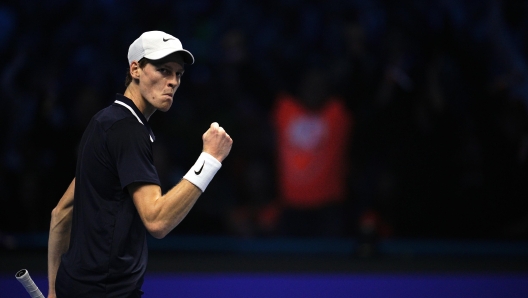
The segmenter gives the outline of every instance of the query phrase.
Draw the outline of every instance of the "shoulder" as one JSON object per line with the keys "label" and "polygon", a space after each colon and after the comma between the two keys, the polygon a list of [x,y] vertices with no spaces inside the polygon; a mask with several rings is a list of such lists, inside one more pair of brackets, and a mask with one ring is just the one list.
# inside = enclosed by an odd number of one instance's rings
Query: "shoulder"
{"label": "shoulder", "polygon": [[124,126],[131,126],[133,127],[137,125],[142,126],[137,120],[130,112],[119,106],[113,104],[103,109],[92,118],[100,124],[105,132],[111,129],[118,128]]}
{"label": "shoulder", "polygon": [[117,137],[121,139],[126,138],[134,139],[148,137],[148,131],[143,124],[139,123],[138,120],[133,117],[124,117],[120,119],[107,124],[110,124],[107,129],[107,133],[111,136]]}

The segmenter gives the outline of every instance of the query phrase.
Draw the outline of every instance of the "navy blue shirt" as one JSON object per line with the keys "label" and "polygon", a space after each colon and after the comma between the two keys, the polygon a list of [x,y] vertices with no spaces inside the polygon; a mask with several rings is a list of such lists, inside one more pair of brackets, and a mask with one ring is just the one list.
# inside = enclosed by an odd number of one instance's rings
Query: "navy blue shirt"
{"label": "navy blue shirt", "polygon": [[[100,295],[106,297],[126,297],[132,292],[140,290],[147,263],[146,231],[126,186],[136,182],[152,183],[160,185],[159,177],[153,163],[152,148],[154,136],[144,116],[130,99],[118,94],[115,102],[95,115],[91,120],[84,133],[79,146],[76,174],[72,227],[70,244],[68,252],[62,256],[59,272],[57,276],[57,294],[63,292],[64,296],[87,297]],[[86,284],[89,288],[80,291],[79,284]]]}

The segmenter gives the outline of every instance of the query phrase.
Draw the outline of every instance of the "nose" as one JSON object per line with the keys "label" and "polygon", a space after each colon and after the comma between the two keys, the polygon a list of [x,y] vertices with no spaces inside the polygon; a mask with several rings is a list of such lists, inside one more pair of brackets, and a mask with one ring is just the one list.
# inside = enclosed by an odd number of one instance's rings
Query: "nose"
{"label": "nose", "polygon": [[168,81],[168,85],[172,88],[176,89],[179,86],[180,82],[180,81],[177,75],[172,75]]}

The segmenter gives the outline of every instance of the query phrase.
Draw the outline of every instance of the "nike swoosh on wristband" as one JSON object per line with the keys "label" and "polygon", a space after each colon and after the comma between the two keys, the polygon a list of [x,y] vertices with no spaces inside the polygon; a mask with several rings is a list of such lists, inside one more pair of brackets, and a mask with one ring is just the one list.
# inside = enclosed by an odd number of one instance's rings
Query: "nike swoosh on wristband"
{"label": "nike swoosh on wristband", "polygon": [[196,175],[199,175],[202,171],[205,163],[205,159],[200,169],[198,170],[200,171],[194,171]]}
{"label": "nike swoosh on wristband", "polygon": [[168,39],[163,38],[163,41],[166,42],[169,40],[174,39],[172,38],[166,38]]}

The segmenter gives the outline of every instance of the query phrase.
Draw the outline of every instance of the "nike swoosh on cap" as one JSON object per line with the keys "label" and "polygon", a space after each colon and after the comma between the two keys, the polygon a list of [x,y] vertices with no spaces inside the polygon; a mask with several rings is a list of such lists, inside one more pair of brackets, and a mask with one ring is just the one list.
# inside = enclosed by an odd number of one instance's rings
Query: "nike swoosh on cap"
{"label": "nike swoosh on cap", "polygon": [[174,38],[166,38],[168,39],[164,38],[163,39],[164,43],[165,42],[169,40],[174,40]]}

